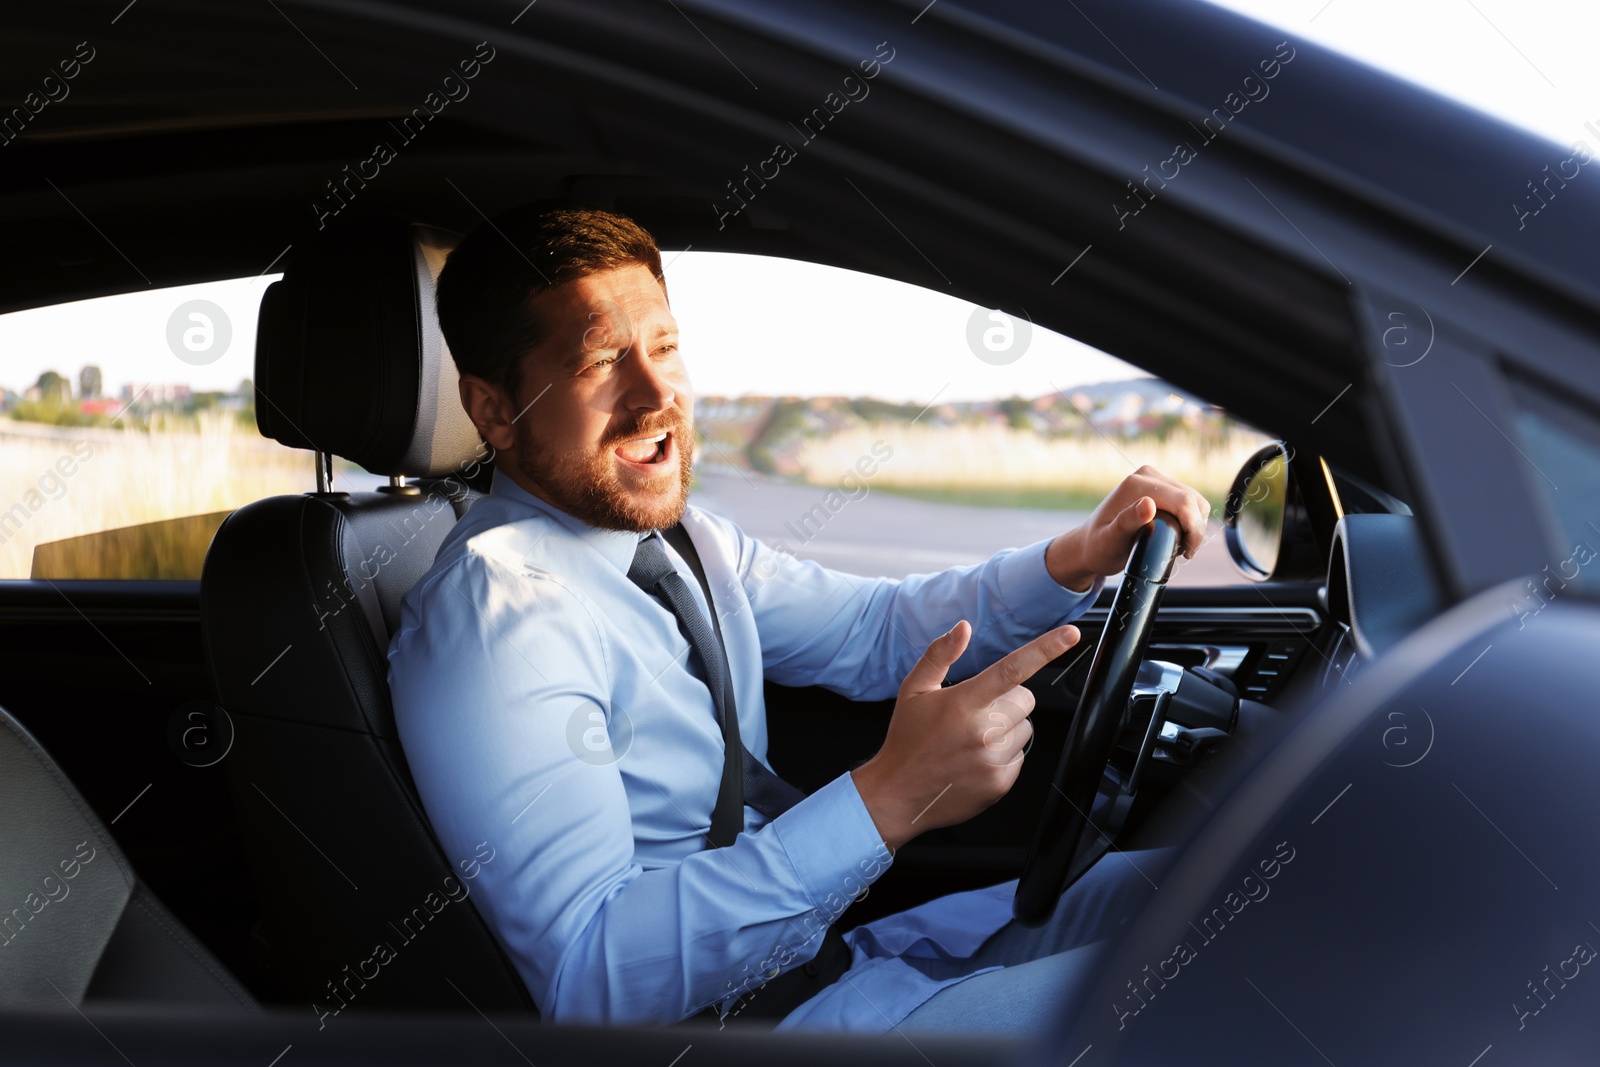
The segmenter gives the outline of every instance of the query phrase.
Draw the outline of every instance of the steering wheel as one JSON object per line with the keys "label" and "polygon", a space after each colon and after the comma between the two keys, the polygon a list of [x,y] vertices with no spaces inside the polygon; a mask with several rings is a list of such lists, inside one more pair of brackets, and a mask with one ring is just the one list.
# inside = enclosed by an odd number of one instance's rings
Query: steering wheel
{"label": "steering wheel", "polygon": [[1094,826],[1087,842],[1080,841],[1092,827],[1089,815],[1126,714],[1135,679],[1180,543],[1180,527],[1174,516],[1161,511],[1139,533],[1099,640],[1067,739],[1014,898],[1013,915],[1020,924],[1040,925],[1052,915],[1059,898],[1102,852],[1103,831]]}

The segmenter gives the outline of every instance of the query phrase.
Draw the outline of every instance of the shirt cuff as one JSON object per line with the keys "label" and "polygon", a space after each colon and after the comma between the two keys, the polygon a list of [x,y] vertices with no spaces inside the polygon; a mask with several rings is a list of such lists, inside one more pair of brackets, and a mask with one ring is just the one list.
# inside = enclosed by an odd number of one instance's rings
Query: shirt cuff
{"label": "shirt cuff", "polygon": [[1047,539],[1026,547],[1014,550],[1002,557],[996,565],[996,582],[1007,608],[1015,619],[1032,629],[1043,631],[1081,615],[1097,598],[1105,583],[1104,576],[1097,576],[1087,591],[1075,592],[1059,584],[1049,572],[1045,562],[1046,550],[1052,540]]}
{"label": "shirt cuff", "polygon": [[855,786],[852,774],[844,773],[773,820],[771,825],[813,906],[827,925],[836,920],[846,907],[889,867],[893,859]]}

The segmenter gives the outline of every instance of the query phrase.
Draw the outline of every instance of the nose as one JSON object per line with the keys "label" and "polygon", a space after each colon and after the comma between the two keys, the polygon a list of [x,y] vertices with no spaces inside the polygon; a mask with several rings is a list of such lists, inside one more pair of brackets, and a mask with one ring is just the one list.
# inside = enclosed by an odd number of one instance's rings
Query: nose
{"label": "nose", "polygon": [[624,406],[629,410],[641,412],[662,410],[672,405],[678,394],[670,379],[671,360],[658,361],[652,359],[636,344],[630,348],[622,362],[627,383],[623,397]]}

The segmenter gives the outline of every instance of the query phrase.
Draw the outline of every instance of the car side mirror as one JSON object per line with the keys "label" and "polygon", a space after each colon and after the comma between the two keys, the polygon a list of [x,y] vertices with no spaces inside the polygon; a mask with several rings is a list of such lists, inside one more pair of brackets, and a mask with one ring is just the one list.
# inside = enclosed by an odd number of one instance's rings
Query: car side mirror
{"label": "car side mirror", "polygon": [[1241,468],[1230,490],[1224,509],[1225,542],[1230,556],[1244,576],[1258,581],[1269,579],[1277,568],[1284,542],[1285,522],[1290,496],[1290,456],[1282,441],[1269,444],[1252,455]]}

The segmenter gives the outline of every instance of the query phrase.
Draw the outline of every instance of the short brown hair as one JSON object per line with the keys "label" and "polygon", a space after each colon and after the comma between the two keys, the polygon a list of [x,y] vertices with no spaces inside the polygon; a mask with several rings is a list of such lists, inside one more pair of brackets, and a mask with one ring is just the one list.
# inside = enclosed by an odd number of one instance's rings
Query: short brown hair
{"label": "short brown hair", "polygon": [[544,203],[511,210],[480,226],[450,253],[438,280],[436,300],[440,326],[460,374],[471,374],[497,384],[515,399],[520,385],[522,357],[544,339],[546,327],[532,310],[531,299],[548,289],[587,275],[632,265],[645,266],[665,288],[659,250],[651,235],[630,218],[607,211],[574,205]]}

